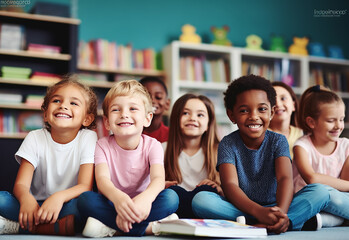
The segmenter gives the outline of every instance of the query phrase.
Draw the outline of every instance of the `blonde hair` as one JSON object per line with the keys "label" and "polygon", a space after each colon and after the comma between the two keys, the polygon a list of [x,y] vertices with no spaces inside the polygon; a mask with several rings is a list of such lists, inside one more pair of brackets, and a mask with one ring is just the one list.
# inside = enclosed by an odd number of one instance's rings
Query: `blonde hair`
{"label": "blonde hair", "polygon": [[297,121],[300,128],[306,133],[312,133],[312,129],[307,125],[306,120],[307,117],[310,117],[316,120],[320,116],[321,112],[320,106],[323,104],[336,102],[344,104],[343,100],[334,92],[324,86],[316,85],[317,86],[310,87],[303,93],[300,100],[299,109],[298,116],[297,114],[298,121]]}
{"label": "blonde hair", "polygon": [[170,181],[174,180],[181,184],[182,180],[182,177],[178,161],[179,156],[184,147],[182,132],[180,128],[180,119],[183,113],[184,107],[188,100],[193,99],[199,99],[205,104],[209,117],[208,128],[201,138],[201,146],[205,156],[204,167],[207,171],[208,175],[208,179],[220,184],[219,174],[216,169],[217,159],[217,152],[219,141],[217,134],[217,128],[214,107],[213,103],[205,96],[188,93],[180,97],[174,104],[171,112],[170,121],[169,134],[167,146],[165,153],[165,159],[164,163],[165,167],[165,174],[166,180]]}
{"label": "blonde hair", "polygon": [[[94,119],[90,125],[86,127],[82,125],[81,128],[94,129],[96,128],[97,109],[98,101],[97,97],[95,93],[92,89],[85,85],[79,82],[79,80],[78,75],[74,74],[70,75],[63,76],[63,79],[52,86],[47,88],[47,91],[43,102],[41,106],[41,110],[44,112],[47,111],[48,107],[53,95],[54,95],[57,90],[61,88],[69,85],[73,85],[81,89],[81,90],[87,97],[87,114],[92,114],[94,117]],[[45,127],[49,132],[51,129],[51,127],[48,122],[45,122]]]}
{"label": "blonde hair", "polygon": [[153,112],[151,96],[150,95],[146,88],[140,83],[136,80],[126,80],[118,82],[108,91],[108,92],[105,97],[102,105],[103,113],[105,117],[108,117],[108,110],[113,99],[120,96],[136,96],[141,98],[143,102],[145,107],[145,111],[147,114],[151,112]]}

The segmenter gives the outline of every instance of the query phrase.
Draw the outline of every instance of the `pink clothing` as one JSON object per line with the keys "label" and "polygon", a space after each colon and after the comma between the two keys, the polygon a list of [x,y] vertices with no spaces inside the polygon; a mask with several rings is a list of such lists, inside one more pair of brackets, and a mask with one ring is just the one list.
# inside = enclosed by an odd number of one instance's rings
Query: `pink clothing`
{"label": "pink clothing", "polygon": [[166,142],[168,141],[169,129],[169,127],[165,126],[162,121],[161,124],[161,126],[156,130],[152,132],[147,132],[147,129],[144,130],[143,133],[144,134],[154,138],[161,142],[161,143]]}
{"label": "pink clothing", "polygon": [[[311,140],[310,135],[307,135],[300,138],[295,142],[294,146],[299,146],[303,148],[308,154],[308,158],[314,171],[317,173],[328,175],[334,177],[339,178],[343,166],[345,162],[349,155],[349,139],[345,138],[338,138],[337,145],[334,151],[331,155],[324,155],[318,152]],[[296,168],[295,164],[293,164],[293,177],[294,181],[295,191],[296,192],[303,188],[306,184]]]}
{"label": "pink clothing", "polygon": [[97,142],[95,153],[95,165],[103,163],[107,163],[110,173],[111,180],[115,187],[129,195],[132,198],[144,191],[148,186],[150,182],[150,166],[154,164],[163,164],[164,160],[164,152],[161,143],[155,139],[142,134],[140,142],[136,150],[124,150],[117,144],[113,135],[102,138]]}

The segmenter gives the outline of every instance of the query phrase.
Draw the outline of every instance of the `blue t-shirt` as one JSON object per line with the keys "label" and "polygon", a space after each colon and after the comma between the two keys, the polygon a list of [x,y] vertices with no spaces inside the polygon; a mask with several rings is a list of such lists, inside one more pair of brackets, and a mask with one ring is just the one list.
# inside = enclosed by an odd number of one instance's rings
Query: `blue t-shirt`
{"label": "blue t-shirt", "polygon": [[237,171],[239,186],[250,199],[255,202],[262,205],[271,204],[276,202],[276,193],[277,185],[275,169],[275,160],[279,157],[285,156],[291,159],[287,140],[285,136],[268,130],[266,131],[264,140],[258,150],[247,149],[241,138],[239,130],[238,130],[224,137],[221,141],[218,148],[218,154],[217,171],[220,164],[226,163],[230,163],[235,165]]}

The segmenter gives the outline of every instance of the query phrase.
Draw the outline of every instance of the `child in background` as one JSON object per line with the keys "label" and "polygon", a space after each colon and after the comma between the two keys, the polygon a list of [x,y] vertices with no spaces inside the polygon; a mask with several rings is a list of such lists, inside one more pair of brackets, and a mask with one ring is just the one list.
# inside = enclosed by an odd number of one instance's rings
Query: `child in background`
{"label": "child in background", "polygon": [[320,214],[322,218],[323,226],[328,227],[340,225],[343,223],[343,218],[349,220],[349,139],[339,137],[344,128],[345,106],[341,98],[331,91],[318,85],[309,88],[302,94],[299,115],[299,126],[308,134],[296,141],[294,148],[294,183],[296,192],[307,184],[316,183],[326,184],[330,194],[330,201],[327,207]]}
{"label": "child in background", "polygon": [[165,111],[169,110],[170,104],[170,100],[168,99],[168,95],[167,88],[164,82],[160,79],[156,77],[145,77],[140,80],[141,84],[146,87],[146,88],[150,94],[152,101],[153,111],[153,118],[151,123],[149,127],[147,127],[143,130],[143,134],[150,136],[155,138],[162,143],[168,141],[169,128],[163,124],[163,115]]}
{"label": "child in background", "polygon": [[77,207],[77,197],[82,193],[92,189],[93,179],[94,150],[97,140],[96,132],[88,129],[94,128],[97,114],[97,97],[92,90],[78,82],[74,75],[59,82],[48,89],[42,106],[45,128],[32,131],[27,135],[15,156],[20,165],[13,191],[14,196],[7,192],[0,192],[0,227],[2,234],[26,233],[70,235],[74,235],[74,222],[82,226],[83,222]]}
{"label": "child in background", "polygon": [[211,192],[199,192],[194,198],[192,203],[194,213],[201,218],[212,218],[225,219],[252,224],[256,223],[260,226],[266,227],[269,232],[282,233],[288,230],[300,230],[305,222],[326,207],[329,200],[329,193],[322,185],[318,184],[309,185],[302,189],[293,198],[293,188],[292,169],[287,140],[283,135],[267,130],[274,113],[274,108],[276,100],[276,92],[269,81],[259,76],[250,75],[241,77],[230,84],[225,94],[224,102],[229,119],[238,126],[238,130],[224,137],[219,144],[217,168],[220,174],[221,182],[225,197],[220,196]]}
{"label": "child in background", "polygon": [[298,108],[298,102],[297,97],[291,87],[286,84],[282,82],[271,82],[276,92],[276,98],[275,113],[270,123],[269,129],[273,131],[284,135],[287,139],[289,145],[290,155],[293,160],[293,146],[296,140],[303,135],[303,131],[297,127],[297,120],[296,115]]}
{"label": "child in background", "polygon": [[160,142],[153,138],[142,134],[143,127],[149,127],[153,115],[150,95],[144,87],[136,80],[127,80],[116,83],[108,92],[103,102],[104,123],[107,130],[112,131],[112,135],[99,139],[96,146],[95,157],[95,171],[96,181],[99,192],[85,192],[79,197],[78,204],[81,214],[88,218],[82,234],[87,237],[100,237],[111,236],[120,234],[141,236],[145,234],[152,234],[153,221],[164,218],[175,212],[178,206],[178,198],[174,191],[168,189],[164,190],[165,182],[165,173],[163,163],[164,152]]}
{"label": "child in background", "polygon": [[216,133],[217,129],[213,103],[206,97],[201,95],[185,94],[176,101],[173,107],[170,119],[170,129],[168,142],[163,144],[165,150],[165,157],[166,187],[175,190],[178,195],[180,200],[179,207],[176,213],[182,218],[196,218],[192,211],[191,202],[195,194],[201,191],[211,191],[217,193],[222,193],[220,185],[218,173],[215,168],[217,161],[217,150],[219,141]]}

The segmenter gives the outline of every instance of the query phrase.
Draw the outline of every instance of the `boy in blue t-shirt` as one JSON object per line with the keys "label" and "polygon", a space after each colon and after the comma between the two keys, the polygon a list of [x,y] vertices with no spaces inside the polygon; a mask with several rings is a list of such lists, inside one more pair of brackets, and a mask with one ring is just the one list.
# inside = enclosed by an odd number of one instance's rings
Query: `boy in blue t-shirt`
{"label": "boy in blue t-shirt", "polygon": [[211,192],[200,192],[194,198],[192,203],[194,213],[200,218],[208,218],[227,219],[235,221],[244,222],[267,228],[268,232],[282,233],[288,230],[314,230],[321,228],[321,218],[316,214],[326,207],[329,200],[329,192],[320,184],[310,184],[293,196],[293,181],[291,161],[287,140],[285,136],[268,130],[269,124],[274,114],[274,109],[276,101],[276,92],[269,81],[259,76],[251,75],[241,77],[231,83],[225,93],[224,102],[229,119],[238,126],[238,130],[224,137],[219,145],[217,169],[220,173],[221,183],[225,198]]}

